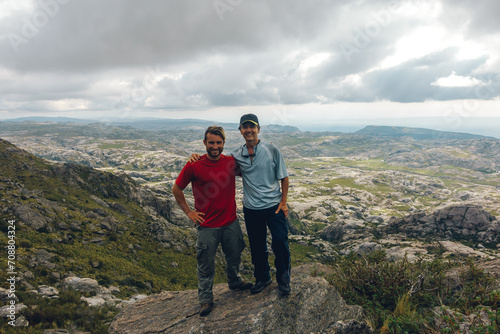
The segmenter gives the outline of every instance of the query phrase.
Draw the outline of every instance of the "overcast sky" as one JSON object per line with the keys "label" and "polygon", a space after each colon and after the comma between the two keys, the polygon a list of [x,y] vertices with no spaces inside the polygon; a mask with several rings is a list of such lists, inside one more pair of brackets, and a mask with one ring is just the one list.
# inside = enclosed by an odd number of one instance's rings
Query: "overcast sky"
{"label": "overcast sky", "polygon": [[0,0],[0,119],[34,115],[123,118],[142,117],[200,118],[236,122],[243,113],[256,112],[264,122],[295,125],[331,122],[341,119],[428,116],[456,117],[491,116],[500,117],[500,0],[349,1],[259,0],[152,0],[146,1],[124,0]]}

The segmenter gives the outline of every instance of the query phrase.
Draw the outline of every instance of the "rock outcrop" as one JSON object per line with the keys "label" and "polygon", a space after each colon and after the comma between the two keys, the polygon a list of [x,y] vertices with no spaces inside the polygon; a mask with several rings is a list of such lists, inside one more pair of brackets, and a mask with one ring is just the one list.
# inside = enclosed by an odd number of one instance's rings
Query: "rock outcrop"
{"label": "rock outcrop", "polygon": [[431,214],[427,214],[421,212],[407,216],[403,218],[394,218],[389,222],[387,232],[392,233],[402,233],[409,237],[418,238],[441,238],[447,240],[467,240],[482,243],[496,243],[500,242],[500,224],[495,217],[477,206],[461,205],[456,206],[451,206],[438,210]]}
{"label": "rock outcrop", "polygon": [[230,291],[226,284],[214,285],[215,309],[206,317],[199,317],[198,312],[197,290],[166,292],[150,296],[126,308],[116,316],[109,329],[110,334],[169,333],[299,333],[326,332],[349,333],[372,333],[371,328],[363,321],[363,311],[361,307],[347,305],[335,289],[323,277],[314,277],[310,275],[312,265],[294,268],[292,275],[292,294],[284,298],[278,297],[275,282],[258,295],[252,295],[247,291]]}

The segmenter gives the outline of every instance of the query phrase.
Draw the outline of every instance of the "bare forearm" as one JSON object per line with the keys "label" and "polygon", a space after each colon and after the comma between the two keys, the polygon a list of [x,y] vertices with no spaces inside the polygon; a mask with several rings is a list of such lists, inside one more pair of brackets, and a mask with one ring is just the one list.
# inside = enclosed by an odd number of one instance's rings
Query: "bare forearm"
{"label": "bare forearm", "polygon": [[287,198],[289,186],[289,178],[287,177],[283,179],[282,178],[281,183],[282,198],[281,201],[282,203],[286,203],[287,202]]}
{"label": "bare forearm", "polygon": [[288,216],[287,196],[288,192],[289,182],[288,177],[287,177],[281,180],[281,182],[282,198],[275,213],[277,214],[282,210],[286,219]]}
{"label": "bare forearm", "polygon": [[172,192],[178,204],[186,215],[188,215],[191,211],[191,210],[187,202],[184,194],[182,189],[176,184],[174,184],[174,188],[173,186]]}
{"label": "bare forearm", "polygon": [[202,212],[198,212],[195,210],[191,210],[187,202],[182,189],[176,184],[174,184],[174,186],[172,190],[172,192],[177,202],[181,208],[187,216],[190,219],[196,224],[201,225],[204,221],[203,215],[206,215]]}

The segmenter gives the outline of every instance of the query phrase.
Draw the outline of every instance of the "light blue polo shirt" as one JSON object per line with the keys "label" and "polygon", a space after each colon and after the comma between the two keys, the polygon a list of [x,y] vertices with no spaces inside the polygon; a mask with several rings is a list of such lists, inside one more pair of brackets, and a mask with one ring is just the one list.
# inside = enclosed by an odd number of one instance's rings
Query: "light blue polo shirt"
{"label": "light blue polo shirt", "polygon": [[252,162],[246,144],[241,145],[230,153],[236,160],[241,170],[243,181],[243,191],[244,189],[243,204],[245,208],[256,210],[267,209],[281,202],[280,180],[288,176],[288,173],[283,156],[276,145],[259,142],[254,149],[255,155]]}

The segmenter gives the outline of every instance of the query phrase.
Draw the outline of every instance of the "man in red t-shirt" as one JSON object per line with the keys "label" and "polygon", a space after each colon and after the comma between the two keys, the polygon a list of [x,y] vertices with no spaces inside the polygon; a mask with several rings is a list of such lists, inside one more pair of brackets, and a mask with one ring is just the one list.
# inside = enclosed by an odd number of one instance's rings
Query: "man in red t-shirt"
{"label": "man in red t-shirt", "polygon": [[[197,269],[200,310],[200,315],[204,316],[210,313],[213,307],[213,294],[212,289],[215,270],[215,254],[220,242],[226,259],[226,271],[230,290],[244,290],[252,288],[252,284],[243,281],[239,273],[241,253],[245,246],[239,222],[236,215],[235,186],[235,177],[237,165],[233,157],[222,155],[225,139],[223,127],[211,126],[206,130],[203,142],[206,148],[207,154],[203,155],[199,161],[186,164],[177,178],[172,190],[177,202],[185,213],[197,226],[198,231],[197,248],[198,265]],[[195,210],[191,210],[182,191],[191,183],[195,202]]]}

